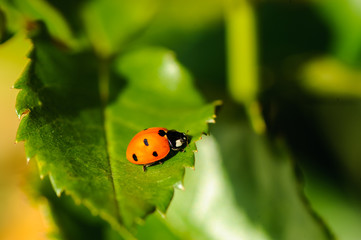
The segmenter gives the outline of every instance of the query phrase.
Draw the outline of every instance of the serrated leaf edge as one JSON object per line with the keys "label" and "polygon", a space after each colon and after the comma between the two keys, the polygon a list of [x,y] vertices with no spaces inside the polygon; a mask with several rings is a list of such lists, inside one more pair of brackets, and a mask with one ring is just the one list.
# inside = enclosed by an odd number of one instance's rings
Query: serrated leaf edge
{"label": "serrated leaf edge", "polygon": [[[42,180],[45,176],[49,176],[50,181],[53,188],[57,196],[60,197],[63,192],[67,195],[71,197],[77,203],[82,204],[87,207],[92,214],[99,216],[106,221],[116,230],[122,233],[126,236],[128,235],[127,239],[134,239],[133,235],[124,227],[120,224],[118,220],[93,206],[90,202],[85,199],[82,199],[76,196],[76,194],[71,191],[64,186],[60,186],[56,184],[51,172],[49,171],[45,173],[40,173],[40,177]],[[33,50],[32,50],[29,55],[30,60],[20,77],[15,83],[13,87],[17,89],[21,89],[18,95],[23,91],[32,91],[28,86],[29,74],[32,74]],[[183,166],[183,172],[180,181],[173,185],[172,196],[168,204],[164,208],[164,212],[160,207],[155,204],[154,207],[154,211],[148,214],[145,217],[155,211],[157,211],[165,216],[171,202],[174,196],[175,189],[184,189],[184,183],[185,169],[188,168],[194,169],[195,157],[193,153],[193,166]],[[16,109],[21,111],[17,111],[18,116],[21,120],[21,122],[26,122],[28,117],[31,112],[31,108],[41,105],[41,101],[38,101],[38,105],[31,106],[23,109]],[[222,104],[222,100],[218,100],[211,103],[214,108],[214,113],[211,118],[205,121],[207,125],[207,133],[209,130],[208,124],[215,123],[216,113],[216,108]],[[27,154],[27,162],[31,159],[37,159],[36,153]],[[140,224],[144,223],[144,219],[138,217],[135,220],[136,223]],[[196,142],[202,139],[202,133],[199,138],[193,142],[195,149],[195,153],[197,150]],[[22,129],[18,128],[17,141],[19,133]],[[27,138],[25,136],[24,139],[19,140],[26,142]],[[38,166],[40,170],[42,166]],[[36,160],[38,165],[40,163]]]}
{"label": "serrated leaf edge", "polygon": [[[196,163],[195,162],[195,155],[194,153],[198,152],[198,150],[196,144],[197,141],[202,140],[202,138],[203,134],[206,135],[209,133],[209,124],[214,124],[215,122],[215,118],[217,117],[216,112],[216,108],[222,105],[224,103],[220,100],[217,100],[210,104],[212,104],[214,108],[215,109],[211,119],[205,121],[205,122],[207,125],[207,133],[203,133],[201,135],[198,139],[193,142],[195,149],[192,156],[193,158],[193,163]],[[181,180],[175,183],[173,186],[172,198],[170,199],[172,200],[174,196],[174,192],[176,189],[184,191],[185,190],[184,183],[185,169],[188,168],[195,170],[194,164],[192,165],[194,166],[184,166],[183,169],[183,174]],[[165,217],[166,216],[166,212],[171,202],[170,200],[164,212],[159,208],[156,205],[156,211],[160,213],[161,215]]]}

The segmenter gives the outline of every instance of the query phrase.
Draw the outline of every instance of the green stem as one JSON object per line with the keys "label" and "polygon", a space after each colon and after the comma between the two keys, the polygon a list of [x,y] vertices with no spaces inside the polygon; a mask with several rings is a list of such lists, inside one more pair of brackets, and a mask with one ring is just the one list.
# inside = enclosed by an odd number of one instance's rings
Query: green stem
{"label": "green stem", "polygon": [[226,7],[227,44],[228,50],[228,90],[235,101],[245,106],[249,119],[254,130],[261,135],[265,130],[265,125],[257,98],[258,91],[259,87],[258,78],[257,39],[256,32],[256,24],[254,10],[247,0],[228,0]]}

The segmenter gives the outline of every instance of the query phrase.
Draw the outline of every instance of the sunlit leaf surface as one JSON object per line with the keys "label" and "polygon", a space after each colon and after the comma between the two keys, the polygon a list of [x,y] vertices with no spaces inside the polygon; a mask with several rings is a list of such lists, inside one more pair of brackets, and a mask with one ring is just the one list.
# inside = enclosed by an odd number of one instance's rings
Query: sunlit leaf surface
{"label": "sunlit leaf surface", "polygon": [[[146,49],[124,55],[113,65],[99,61],[92,53],[73,54],[62,50],[52,43],[43,35],[34,39],[34,50],[31,55],[32,60],[26,71],[14,87],[22,89],[17,98],[17,111],[19,115],[26,113],[19,127],[17,141],[25,140],[27,158],[36,157],[41,175],[49,175],[52,184],[58,194],[64,191],[112,224],[116,228],[124,233],[123,225],[130,229],[145,216],[158,208],[161,212],[165,212],[173,195],[173,185],[182,181],[185,167],[191,167],[194,163],[195,142],[207,128],[207,121],[212,121],[214,109],[214,105],[206,105],[194,88],[189,73],[177,63],[172,53],[163,49]],[[193,137],[185,152],[177,154],[162,165],[150,167],[147,172],[143,172],[142,166],[132,164],[124,157],[128,143],[135,134],[145,128],[159,126],[186,132]]]}

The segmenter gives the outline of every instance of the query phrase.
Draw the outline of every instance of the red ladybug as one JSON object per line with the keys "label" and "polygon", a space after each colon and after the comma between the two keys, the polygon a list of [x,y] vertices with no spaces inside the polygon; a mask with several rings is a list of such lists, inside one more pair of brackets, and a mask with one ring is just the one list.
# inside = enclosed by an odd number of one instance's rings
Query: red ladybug
{"label": "red ladybug", "polygon": [[136,134],[130,142],[127,148],[126,155],[127,159],[132,163],[142,165],[145,172],[146,167],[154,164],[172,154],[178,151],[182,151],[188,144],[188,136],[184,133],[173,130],[168,130],[165,128],[155,127],[146,129]]}

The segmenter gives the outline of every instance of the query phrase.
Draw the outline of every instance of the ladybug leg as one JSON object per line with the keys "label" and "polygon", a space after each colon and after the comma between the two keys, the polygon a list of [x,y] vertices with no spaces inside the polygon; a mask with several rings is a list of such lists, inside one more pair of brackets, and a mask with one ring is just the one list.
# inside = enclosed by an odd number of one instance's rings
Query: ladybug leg
{"label": "ladybug leg", "polygon": [[155,162],[148,164],[143,165],[143,171],[146,172],[147,171],[147,167],[153,166],[159,164],[163,164],[163,161],[159,161]]}
{"label": "ladybug leg", "polygon": [[181,152],[186,152],[185,147],[186,149],[186,146],[178,150]]}

